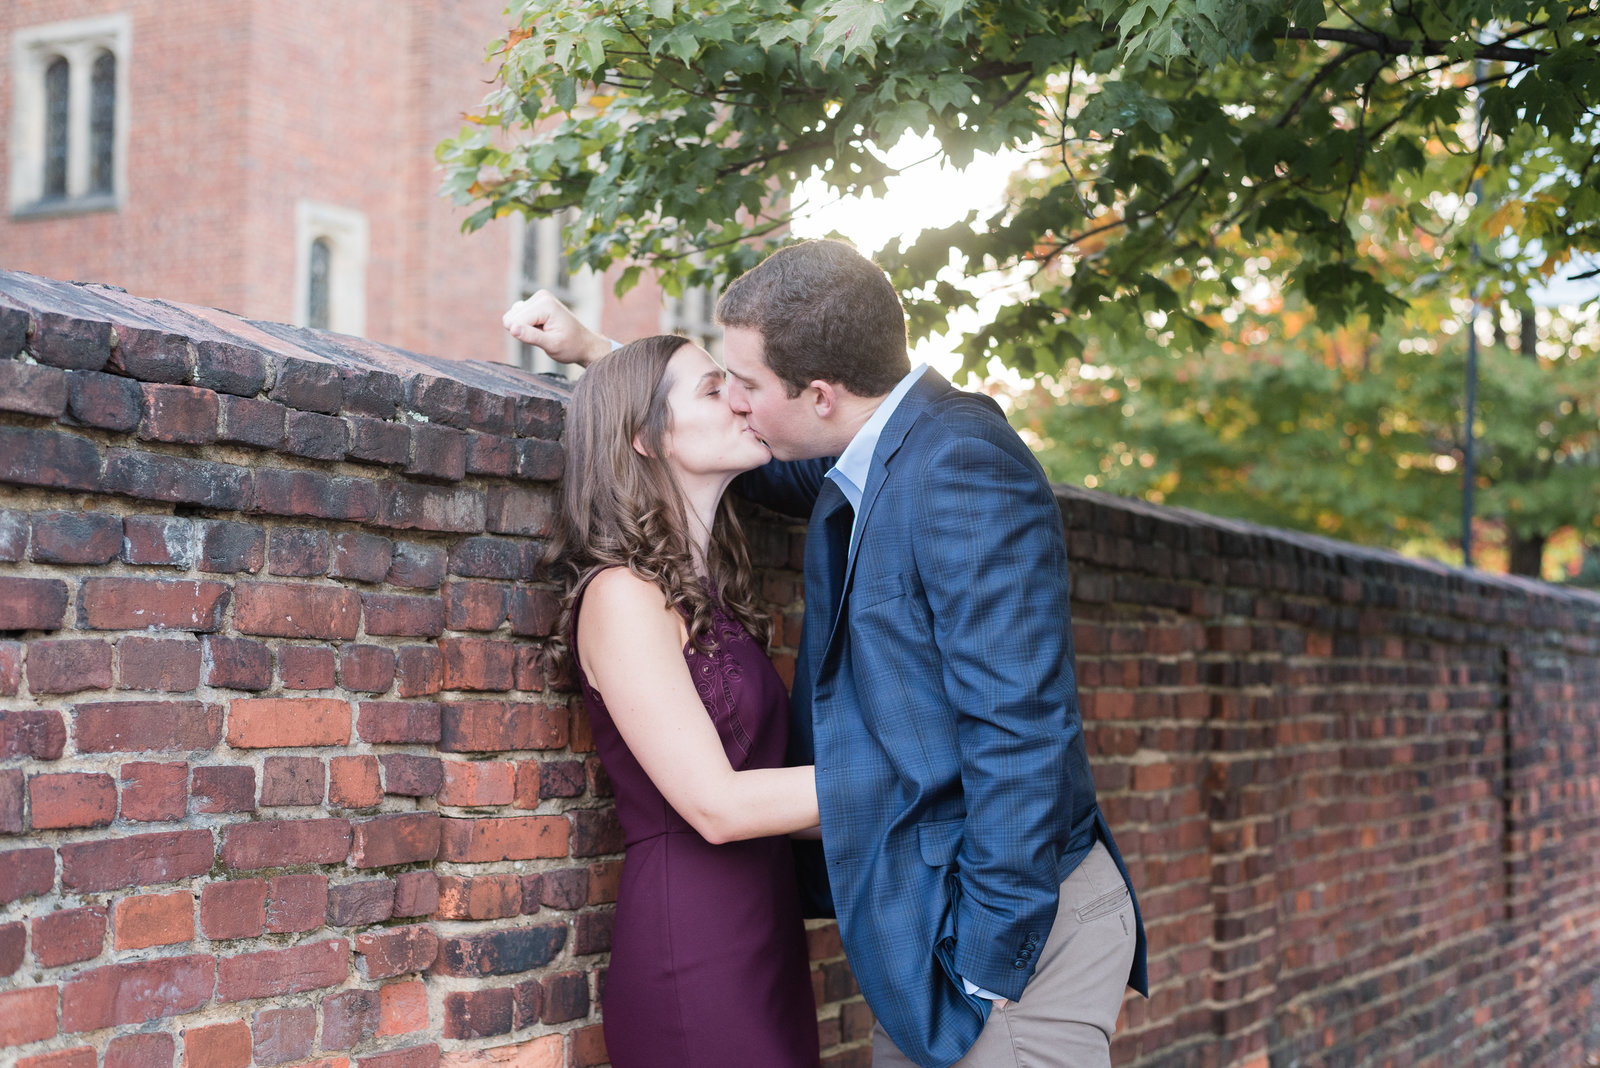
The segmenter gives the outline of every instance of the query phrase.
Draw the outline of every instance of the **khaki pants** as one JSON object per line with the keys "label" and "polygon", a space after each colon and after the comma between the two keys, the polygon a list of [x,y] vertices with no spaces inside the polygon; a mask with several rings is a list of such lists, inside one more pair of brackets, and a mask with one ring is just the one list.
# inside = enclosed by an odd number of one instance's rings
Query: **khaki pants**
{"label": "khaki pants", "polygon": [[[975,1045],[954,1068],[1110,1068],[1109,1044],[1120,1009],[1136,946],[1134,908],[1123,879],[1103,844],[1098,843],[1062,885],[1057,915],[1037,968],[1021,1000],[994,1007]],[[878,1024],[873,1035],[873,1068],[915,1068]]]}

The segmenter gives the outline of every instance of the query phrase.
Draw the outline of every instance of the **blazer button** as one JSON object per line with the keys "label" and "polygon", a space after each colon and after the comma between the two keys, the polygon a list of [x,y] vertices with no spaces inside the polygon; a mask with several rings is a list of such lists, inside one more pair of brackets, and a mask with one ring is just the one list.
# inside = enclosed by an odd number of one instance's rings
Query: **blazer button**
{"label": "blazer button", "polygon": [[1013,961],[1014,968],[1019,969],[1025,968],[1027,966],[1027,962],[1023,958],[1019,958]]}

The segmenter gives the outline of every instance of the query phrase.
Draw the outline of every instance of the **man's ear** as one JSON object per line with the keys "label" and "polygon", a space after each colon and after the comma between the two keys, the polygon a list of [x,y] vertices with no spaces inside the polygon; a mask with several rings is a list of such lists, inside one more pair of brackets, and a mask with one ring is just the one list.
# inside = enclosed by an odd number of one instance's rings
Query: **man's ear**
{"label": "man's ear", "polygon": [[836,410],[839,398],[837,389],[833,384],[823,380],[814,380],[809,383],[807,388],[812,391],[812,401],[814,414],[820,419],[826,419]]}

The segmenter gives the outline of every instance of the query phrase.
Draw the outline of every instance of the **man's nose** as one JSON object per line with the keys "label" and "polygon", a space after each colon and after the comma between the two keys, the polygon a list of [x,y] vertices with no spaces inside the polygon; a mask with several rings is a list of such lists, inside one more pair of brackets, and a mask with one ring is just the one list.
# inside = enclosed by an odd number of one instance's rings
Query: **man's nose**
{"label": "man's nose", "polygon": [[732,411],[739,414],[747,414],[750,410],[747,393],[743,386],[736,382],[731,382],[727,391],[727,400]]}

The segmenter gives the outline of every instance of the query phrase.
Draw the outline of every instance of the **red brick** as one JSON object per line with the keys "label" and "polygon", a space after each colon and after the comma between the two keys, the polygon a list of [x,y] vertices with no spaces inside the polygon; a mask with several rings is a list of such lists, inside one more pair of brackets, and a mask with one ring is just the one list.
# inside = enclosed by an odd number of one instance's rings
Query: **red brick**
{"label": "red brick", "polygon": [[275,450],[281,446],[285,437],[286,407],[271,401],[244,397],[220,396],[218,440],[227,443],[250,445],[259,448]]}
{"label": "red brick", "polygon": [[457,690],[502,691],[513,689],[515,685],[516,646],[513,642],[483,639],[445,638],[438,643],[444,658],[444,688]]}
{"label": "red brick", "polygon": [[[242,511],[252,500],[253,473],[250,468],[212,461],[153,454],[120,448],[109,448],[100,487],[105,491],[145,500],[192,504],[212,509]],[[272,473],[263,468],[261,475]]]}
{"label": "red brick", "polygon": [[75,420],[89,426],[123,432],[134,429],[139,423],[142,412],[142,393],[139,383],[127,378],[95,371],[68,371],[68,410]]}
{"label": "red brick", "polygon": [[12,696],[18,693],[21,685],[23,653],[24,646],[22,642],[0,641],[0,696]]}
{"label": "red brick", "polygon": [[497,475],[510,478],[516,474],[519,455],[517,444],[514,440],[496,434],[468,433],[467,473]]}
{"label": "red brick", "polygon": [[396,886],[393,880],[379,878],[329,887],[328,893],[328,923],[333,926],[359,926],[387,921],[393,914]]}
{"label": "red brick", "polygon": [[216,961],[207,954],[107,965],[84,974],[62,985],[61,1029],[66,1032],[97,1030],[106,1027],[143,1024],[152,1020],[190,1012],[209,1002],[216,974]]}
{"label": "red brick", "polygon": [[220,706],[203,704],[196,701],[131,701],[76,704],[73,708],[73,732],[75,745],[80,753],[98,752],[189,751],[207,750],[215,747],[221,736],[222,712]]}
{"label": "red brick", "polygon": [[232,521],[198,520],[196,526],[198,553],[196,568],[202,572],[223,573],[258,572],[265,561],[265,531],[258,526]]}
{"label": "red brick", "polygon": [[554,493],[549,488],[522,486],[492,486],[487,495],[485,528],[493,533],[544,538],[553,530],[556,505]]}
{"label": "red brick", "polygon": [[435,757],[424,757],[406,753],[386,753],[379,758],[382,771],[384,792],[393,795],[416,797],[431,797],[437,794],[443,783],[442,761]]}
{"label": "red brick", "polygon": [[241,1020],[189,1028],[183,1032],[184,1047],[183,1068],[249,1068],[252,1056],[252,1040],[248,1025]]}
{"label": "red brick", "polygon": [[187,811],[187,791],[188,767],[187,763],[129,762],[120,767],[121,793],[121,816],[125,819],[143,822],[156,822],[181,819]]}
{"label": "red brick", "polygon": [[143,400],[143,413],[138,435],[141,439],[176,443],[205,444],[215,441],[218,423],[218,407],[217,394],[211,390],[179,385],[147,384],[142,384]]}
{"label": "red brick", "polygon": [[230,703],[226,741],[235,748],[309,747],[347,744],[350,739],[351,709],[347,700],[319,698],[237,698]]}
{"label": "red brick", "polygon": [[64,751],[66,732],[61,712],[51,709],[0,709],[0,759],[22,756],[42,760],[57,760]]}
{"label": "red brick", "polygon": [[344,645],[340,651],[339,683],[344,690],[369,693],[383,693],[391,687],[394,681],[396,660],[394,652],[386,647],[371,645]]}
{"label": "red brick", "polygon": [[377,932],[359,935],[356,940],[357,963],[363,977],[369,980],[388,978],[407,973],[424,971],[432,965],[438,950],[438,939],[430,927],[421,924],[391,928]]}
{"label": "red brick", "polygon": [[288,756],[268,756],[264,762],[259,802],[263,805],[321,805],[325,795],[326,770],[322,761],[314,757]]}
{"label": "red brick", "polygon": [[345,421],[333,416],[291,410],[287,412],[285,441],[282,450],[291,455],[326,461],[344,460],[350,439],[350,429]]}
{"label": "red brick", "polygon": [[528,979],[513,985],[513,1002],[515,1026],[519,1030],[538,1024],[542,1007],[543,989],[537,979]]}
{"label": "red brick", "polygon": [[52,579],[17,578],[0,576],[0,630],[57,630],[63,625],[67,601],[67,588],[64,582]]}
{"label": "red brick", "polygon": [[441,919],[472,920],[500,919],[519,915],[522,911],[522,878],[515,874],[467,877],[441,876],[439,880],[439,903],[437,914]]}
{"label": "red brick", "polygon": [[191,785],[191,794],[195,813],[217,813],[251,811],[255,810],[255,770],[247,766],[203,766],[194,768]]}
{"label": "red brick", "polygon": [[157,515],[123,517],[122,561],[129,564],[172,567],[186,569],[192,566],[194,555],[192,522],[187,518]]}
{"label": "red brick", "polygon": [[63,889],[84,892],[152,885],[194,877],[209,871],[215,858],[211,833],[206,830],[186,830],[177,832],[128,835],[111,840],[64,845],[60,847]]}
{"label": "red brick", "polygon": [[354,591],[340,588],[308,585],[243,582],[237,587],[234,617],[236,630],[245,634],[297,638],[350,639],[356,636],[361,614],[362,597]]}
{"label": "red brick", "polygon": [[517,809],[532,809],[537,808],[542,799],[540,794],[541,784],[541,775],[539,761],[518,761],[516,765],[516,775],[512,805]]}
{"label": "red brick", "polygon": [[184,943],[194,937],[194,895],[188,891],[175,891],[170,893],[141,895],[118,900],[113,911],[114,949],[129,950]]}
{"label": "red brick", "polygon": [[336,681],[336,651],[330,646],[295,646],[280,646],[278,650],[278,672],[280,681],[285,689],[304,690],[332,689]]}
{"label": "red brick", "polygon": [[0,482],[24,485],[86,490],[98,490],[101,473],[101,462],[98,450],[93,442],[77,436],[43,429],[0,427]]}
{"label": "red brick", "polygon": [[413,636],[436,637],[444,631],[445,611],[443,601],[437,596],[369,593],[361,596],[365,614],[366,633],[372,636]]}
{"label": "red brick", "polygon": [[410,455],[412,431],[410,426],[362,416],[354,416],[349,419],[351,436],[348,454],[350,458],[371,463],[397,465],[406,463]]}
{"label": "red brick", "polygon": [[29,687],[35,694],[68,693],[112,688],[112,645],[107,641],[83,639],[33,641],[27,646],[26,667]]}
{"label": "red brick", "polygon": [[443,1037],[450,1039],[475,1039],[510,1033],[513,1029],[512,989],[508,987],[453,992],[445,995]]}
{"label": "red brick", "polygon": [[431,646],[409,645],[401,648],[397,654],[397,692],[400,697],[407,698],[435,694],[442,688],[443,676],[443,657],[437,649]]}
{"label": "red brick", "polygon": [[294,470],[256,469],[250,508],[254,511],[275,515],[369,522],[377,517],[379,502],[377,486],[367,478],[331,477],[318,471]]}
{"label": "red brick", "polygon": [[0,509],[0,561],[9,562],[16,562],[25,558],[31,519],[27,513],[9,509]]}
{"label": "red brick", "polygon": [[258,937],[266,927],[267,881],[260,879],[249,879],[209,884],[202,889],[200,903],[201,929],[207,937],[215,940]]}
{"label": "red brick", "polygon": [[586,763],[579,760],[552,760],[539,765],[539,798],[566,797],[577,797],[582,795],[588,787]]}
{"label": "red brick", "polygon": [[329,574],[333,577],[371,583],[382,583],[392,564],[393,542],[380,536],[353,532],[343,532],[333,535]]}
{"label": "red brick", "polygon": [[267,1009],[257,1013],[252,1020],[253,1044],[253,1058],[256,1065],[266,1066],[282,1064],[307,1057],[310,1053],[316,1029],[316,1011],[310,1006]]}
{"label": "red brick", "polygon": [[515,783],[515,765],[509,762],[497,761],[452,761],[443,761],[443,784],[438,794],[439,804],[459,807],[507,805],[512,802]]}
{"label": "red brick", "polygon": [[268,882],[267,931],[275,934],[299,932],[316,929],[324,924],[328,907],[328,879],[320,874],[279,875]]}
{"label": "red brick", "polygon": [[275,384],[269,395],[271,399],[297,409],[332,414],[338,412],[343,401],[343,387],[337,366],[318,359],[290,357],[280,363]]}
{"label": "red brick", "polygon": [[84,1046],[23,1058],[16,1062],[15,1068],[96,1068],[97,1060],[96,1050],[90,1046]]}
{"label": "red brick", "polygon": [[199,641],[129,636],[117,641],[119,687],[126,689],[172,692],[186,692],[194,690],[199,683],[203,655]]}
{"label": "red brick", "polygon": [[328,804],[341,808],[361,808],[380,804],[383,795],[378,758],[369,755],[332,757],[328,763]]}
{"label": "red brick", "polygon": [[327,531],[302,528],[276,528],[271,533],[269,546],[268,567],[271,574],[287,577],[312,577],[328,573],[331,554],[331,543]]}
{"label": "red brick", "polygon": [[358,706],[355,729],[362,740],[369,743],[438,743],[441,737],[441,713],[439,704],[428,702],[361,701]]}
{"label": "red brick", "polygon": [[571,856],[582,857],[621,852],[623,848],[622,830],[614,808],[598,809],[575,809],[572,813]]}
{"label": "red brick", "polygon": [[475,863],[568,856],[570,827],[567,820],[560,816],[515,817],[464,819],[443,819],[439,853],[440,860]]}
{"label": "red brick", "polygon": [[466,475],[467,447],[466,435],[454,428],[426,423],[420,423],[412,427],[414,445],[410,462],[404,470],[408,473],[441,480],[458,481]]}
{"label": "red brick", "polygon": [[28,559],[38,563],[104,565],[118,558],[122,548],[123,522],[121,517],[109,513],[53,511],[35,514],[31,520],[32,536]]}
{"label": "red brick", "polygon": [[486,521],[486,501],[481,491],[465,487],[444,487],[392,481],[381,486],[376,523],[386,528],[454,533],[476,533],[484,530]]}
{"label": "red brick", "polygon": [[0,978],[9,977],[21,967],[26,941],[26,925],[19,921],[0,924]]}
{"label": "red brick", "polygon": [[350,851],[351,833],[349,821],[340,819],[269,820],[230,826],[224,830],[221,856],[225,865],[232,870],[251,870],[307,864],[329,864],[342,862]]}
{"label": "red brick", "polygon": [[7,351],[0,361],[0,411],[4,411],[55,418],[60,417],[66,409],[68,401],[68,372],[56,367],[27,363],[12,359],[15,351]]}
{"label": "red brick", "polygon": [[448,628],[456,630],[494,631],[507,619],[510,608],[510,589],[506,584],[481,581],[455,581],[446,585],[443,590],[446,607],[446,620]]}
{"label": "red brick", "polygon": [[28,783],[32,823],[35,830],[102,826],[110,824],[115,818],[117,809],[116,786],[111,776],[101,773],[59,773],[33,776]]}
{"label": "red brick", "polygon": [[223,958],[218,962],[217,1001],[229,1002],[294,993],[339,985],[349,977],[349,944],[343,939],[335,939],[287,949],[262,951]]}
{"label": "red brick", "polygon": [[104,1068],[172,1068],[175,1054],[175,1045],[172,1035],[164,1033],[149,1033],[115,1037],[107,1044]]}
{"label": "red brick", "polygon": [[449,752],[498,752],[511,750],[554,749],[566,746],[569,738],[569,715],[565,706],[526,702],[470,701],[446,703],[441,706],[441,728],[440,749]]}
{"label": "red brick", "polygon": [[565,910],[575,910],[587,903],[590,883],[590,873],[585,867],[548,870],[541,873],[538,904],[547,907]]}
{"label": "red brick", "polygon": [[430,1044],[361,1057],[356,1060],[357,1068],[440,1068],[440,1051],[438,1046]]}
{"label": "red brick", "polygon": [[57,1007],[58,989],[52,986],[0,991],[0,1047],[20,1045],[53,1037],[57,1032],[58,1011]]}
{"label": "red brick", "polygon": [[88,578],[83,581],[79,595],[79,627],[116,630],[170,629],[206,632],[218,630],[230,595],[226,583],[211,581],[110,578]]}
{"label": "red brick", "polygon": [[49,848],[29,848],[0,853],[0,906],[16,900],[49,892],[53,886],[55,875],[55,853]]}
{"label": "red brick", "polygon": [[522,636],[547,636],[555,633],[561,617],[562,599],[558,592],[519,584],[515,591],[510,611],[511,628],[513,633]]}
{"label": "red brick", "polygon": [[440,819],[434,813],[400,813],[380,816],[353,824],[353,841],[348,862],[355,868],[372,868],[434,860],[440,853]]}
{"label": "red brick", "polygon": [[582,972],[568,971],[542,977],[543,997],[542,1021],[547,1024],[562,1023],[587,1016],[589,1012],[589,1001],[587,975]]}
{"label": "red brick", "polygon": [[429,1002],[426,984],[419,979],[384,984],[379,990],[379,1024],[377,1034],[379,1038],[428,1030],[430,1026]]}
{"label": "red brick", "polygon": [[104,947],[107,914],[103,907],[93,906],[57,911],[32,919],[32,939],[34,959],[43,966],[53,967],[90,960],[100,955]]}
{"label": "red brick", "polygon": [[576,918],[573,951],[574,955],[588,955],[610,951],[612,944],[612,936],[615,914],[614,910],[590,910],[579,913]]}
{"label": "red brick", "polygon": [[440,548],[402,541],[395,543],[392,566],[385,580],[391,585],[422,589],[437,589],[443,580],[448,564],[448,555]]}
{"label": "red brick", "polygon": [[548,923],[440,939],[433,970],[440,974],[459,977],[478,977],[519,973],[542,967],[554,959],[565,945],[568,929],[564,923]]}
{"label": "red brick", "polygon": [[400,873],[396,878],[394,916],[425,916],[433,914],[437,910],[439,897],[437,875],[431,871],[413,871]]}
{"label": "red brick", "polygon": [[249,639],[244,639],[208,636],[203,641],[203,659],[206,669],[206,681],[208,685],[236,689],[257,691],[269,688],[272,681],[272,667],[270,651],[265,644]]}
{"label": "red brick", "polygon": [[324,1050],[347,1050],[371,1038],[376,1032],[379,1021],[379,993],[373,990],[351,989],[327,996],[322,1001],[322,1032],[320,1047]]}
{"label": "red brick", "polygon": [[569,1032],[571,1047],[571,1068],[593,1068],[609,1063],[609,1056],[605,1048],[602,1025],[596,1024],[578,1028]]}

